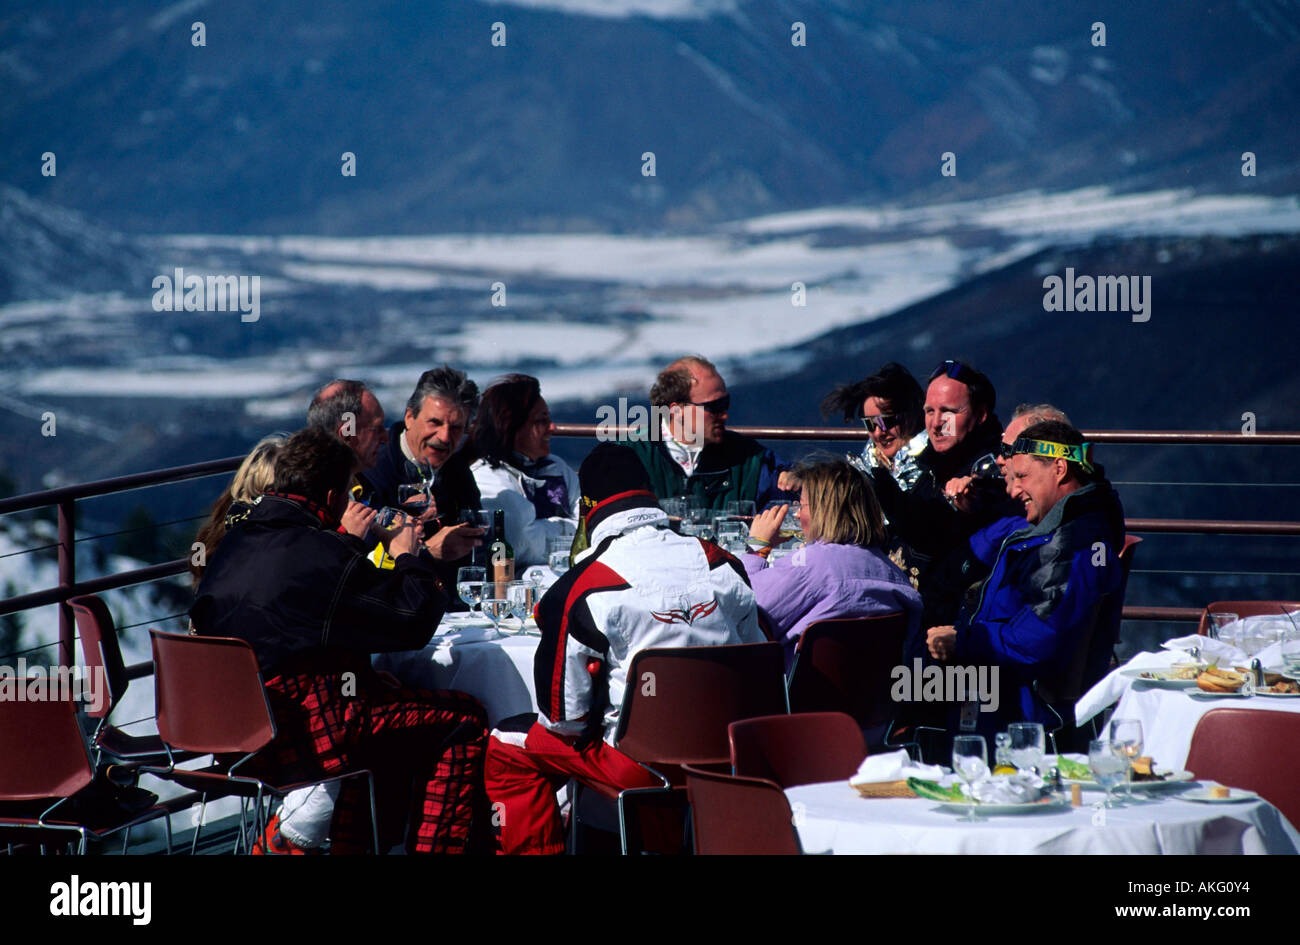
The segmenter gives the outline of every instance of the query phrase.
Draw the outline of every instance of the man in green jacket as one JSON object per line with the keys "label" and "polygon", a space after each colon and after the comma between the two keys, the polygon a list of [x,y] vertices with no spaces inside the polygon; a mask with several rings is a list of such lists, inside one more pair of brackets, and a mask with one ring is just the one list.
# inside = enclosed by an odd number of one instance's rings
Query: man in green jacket
{"label": "man in green jacket", "polygon": [[722,509],[728,501],[752,500],[760,511],[775,502],[787,502],[798,498],[797,484],[780,463],[774,453],[756,441],[725,429],[731,399],[724,381],[713,364],[700,356],[685,356],[674,361],[659,374],[650,392],[652,427],[629,432],[626,442],[634,449],[647,470],[654,493],[660,500],[684,495],[698,497],[707,508]]}

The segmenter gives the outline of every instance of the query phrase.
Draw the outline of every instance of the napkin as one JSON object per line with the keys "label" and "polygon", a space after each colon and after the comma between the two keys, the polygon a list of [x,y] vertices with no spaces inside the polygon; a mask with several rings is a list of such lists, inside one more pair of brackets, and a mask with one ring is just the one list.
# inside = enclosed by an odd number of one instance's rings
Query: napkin
{"label": "napkin", "polygon": [[1227,642],[1209,637],[1194,634],[1164,641],[1161,646],[1168,650],[1177,651],[1179,658],[1185,658],[1185,653],[1194,647],[1200,647],[1202,661],[1215,663],[1222,667],[1238,664],[1244,665],[1248,659],[1244,652]]}
{"label": "napkin", "polygon": [[489,624],[485,627],[471,626],[460,627],[434,637],[433,642],[437,647],[451,647],[464,644],[493,641],[502,638],[501,634]]}
{"label": "napkin", "polygon": [[940,766],[919,764],[912,761],[906,750],[900,749],[892,752],[868,756],[862,763],[857,772],[850,780],[850,784],[892,782],[914,777],[938,782],[945,773]]}
{"label": "napkin", "polygon": [[1043,795],[1043,781],[1035,775],[1017,774],[986,778],[968,786],[963,783],[963,791],[980,802],[986,804],[1023,804],[1035,802]]}

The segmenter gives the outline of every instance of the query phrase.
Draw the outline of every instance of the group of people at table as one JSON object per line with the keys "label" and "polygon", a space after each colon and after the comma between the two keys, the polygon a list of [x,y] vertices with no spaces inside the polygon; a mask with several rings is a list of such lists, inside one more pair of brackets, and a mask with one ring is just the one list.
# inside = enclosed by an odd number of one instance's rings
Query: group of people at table
{"label": "group of people at table", "polygon": [[[1073,727],[1072,699],[1051,700],[1067,676],[1093,681],[1104,675],[1118,629],[1124,525],[1119,501],[1078,430],[1054,406],[1022,405],[1002,428],[990,379],[966,363],[945,361],[921,384],[898,363],[828,394],[822,409],[864,422],[870,437],[863,452],[787,465],[760,443],[725,428],[731,399],[720,372],[702,357],[683,357],[662,370],[650,392],[651,424],[598,444],[575,471],[549,449],[554,426],[536,378],[514,373],[482,391],[462,372],[446,366],[422,374],[399,421],[387,426],[379,400],[360,381],[332,380],[313,397],[304,430],[262,440],[244,461],[203,528],[190,632],[244,638],[256,653],[279,731],[262,757],[269,768],[310,778],[365,766],[374,772],[382,846],[405,842],[408,852],[562,853],[565,835],[555,791],[570,779],[619,791],[660,782],[612,745],[632,657],[643,648],[783,641],[789,667],[803,629],[817,620],[904,612],[910,629],[899,664],[996,666],[999,690],[988,704],[951,700],[910,706],[910,723],[989,735],[1014,721],[1032,721],[1068,733]],[[453,589],[457,571],[485,538],[470,510],[504,509],[505,533],[519,567],[544,563],[553,540],[577,533],[572,564],[537,603],[536,722],[524,732],[490,731],[482,705],[465,693],[416,689],[371,668],[371,654],[426,647],[445,614],[462,606]],[[320,852],[360,852],[370,844],[366,788],[350,780],[340,789],[312,794],[313,813],[301,817],[292,794],[256,845],[256,852]],[[669,520],[668,503],[720,511],[730,503],[755,503],[744,546],[729,550]],[[797,551],[774,553],[795,516],[803,535]],[[379,513],[394,507],[410,513],[390,522]]]}

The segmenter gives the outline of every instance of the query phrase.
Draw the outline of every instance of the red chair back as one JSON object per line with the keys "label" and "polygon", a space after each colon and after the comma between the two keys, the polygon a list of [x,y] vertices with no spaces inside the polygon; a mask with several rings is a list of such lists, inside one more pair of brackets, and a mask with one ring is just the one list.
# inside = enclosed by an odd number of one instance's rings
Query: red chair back
{"label": "red chair back", "polygon": [[691,804],[695,853],[702,855],[796,855],[801,852],[792,821],[792,812],[782,787],[771,781],[705,771],[685,766],[688,799]]}
{"label": "red chair back", "polygon": [[[70,698],[39,701],[5,699],[0,700],[0,801],[27,801],[71,796],[92,782],[94,771],[76,716],[76,706]],[[29,680],[13,678],[13,686],[27,685]]]}
{"label": "red chair back", "polygon": [[753,644],[647,649],[635,654],[628,670],[628,685],[616,733],[617,749],[640,762],[651,765],[728,763],[730,755],[728,725],[735,720],[786,712],[782,644],[767,642]]}
{"label": "red chair back", "polygon": [[1300,602],[1290,601],[1270,600],[1268,601],[1221,601],[1208,604],[1202,614],[1197,629],[1198,635],[1207,635],[1210,624],[1210,613],[1232,613],[1240,617],[1271,616],[1283,616],[1300,608]]}
{"label": "red chair back", "polygon": [[730,725],[731,761],[735,775],[773,781],[783,788],[812,783],[846,780],[854,774],[867,754],[861,730],[854,719],[842,713],[827,712],[767,716],[734,722]]}
{"label": "red chair back", "polygon": [[893,669],[901,663],[907,627],[907,616],[900,612],[875,617],[834,619],[815,622],[806,629],[799,642],[795,663],[791,671],[788,692],[790,711],[794,713],[839,712],[853,717],[862,729],[869,729],[888,723],[893,717],[896,706],[890,696]]}
{"label": "red chair back", "polygon": [[231,638],[167,634],[150,629],[154,657],[156,711],[159,734],[170,747],[203,754],[252,753],[270,743],[276,732],[254,651],[246,641]]}
{"label": "red chair back", "polygon": [[73,609],[79,633],[83,660],[92,677],[104,681],[107,690],[98,711],[87,710],[87,714],[94,718],[105,719],[125,694],[129,683],[113,619],[105,602],[95,594],[69,598],[68,604]]}
{"label": "red chair back", "polygon": [[1215,780],[1225,785],[1255,791],[1279,809],[1292,824],[1300,823],[1300,757],[1291,749],[1300,739],[1300,715],[1287,712],[1238,708],[1216,708],[1202,716],[1194,732],[1185,767],[1200,779]]}
{"label": "red chair back", "polygon": [[1137,551],[1137,547],[1144,540],[1134,535],[1126,535],[1123,545],[1118,555],[1119,560],[1121,564],[1125,582],[1127,583]]}

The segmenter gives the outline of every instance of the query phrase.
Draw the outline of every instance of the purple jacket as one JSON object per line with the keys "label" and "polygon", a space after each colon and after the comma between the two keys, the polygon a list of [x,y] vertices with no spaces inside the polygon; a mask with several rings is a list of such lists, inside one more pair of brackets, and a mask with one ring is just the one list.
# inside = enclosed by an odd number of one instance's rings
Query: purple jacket
{"label": "purple jacket", "polygon": [[921,618],[922,601],[902,572],[883,552],[854,545],[825,543],[819,540],[779,560],[769,567],[759,555],[745,554],[741,558],[752,584],[758,606],[776,638],[784,642],[787,673],[793,664],[795,647],[807,625],[828,618],[874,616],[893,611],[904,611],[908,614],[909,634],[916,632]]}

